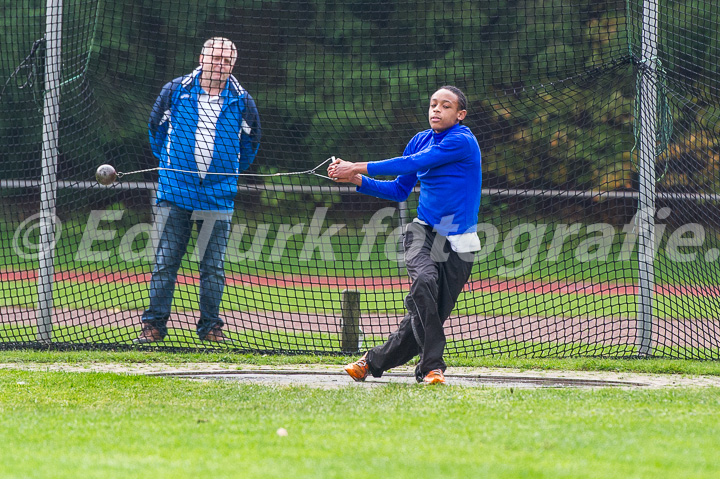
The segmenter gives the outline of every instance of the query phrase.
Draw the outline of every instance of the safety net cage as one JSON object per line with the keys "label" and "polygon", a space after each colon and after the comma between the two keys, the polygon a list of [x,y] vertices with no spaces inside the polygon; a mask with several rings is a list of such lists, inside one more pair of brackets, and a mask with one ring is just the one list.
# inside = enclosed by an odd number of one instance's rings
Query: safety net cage
{"label": "safety net cage", "polygon": [[[466,124],[477,138],[482,154],[482,199],[476,226],[483,248],[475,256],[472,274],[445,324],[448,355],[655,357],[714,359],[720,358],[720,215],[720,6],[713,0],[463,0],[432,1],[344,0],[1,0],[3,17],[0,63],[0,348],[119,348],[349,354],[383,342],[406,314],[404,299],[410,286],[401,245],[405,226],[416,218],[420,182],[405,202],[395,202],[360,194],[352,184],[330,181],[325,170],[334,157],[361,163],[399,157],[414,134],[427,129],[429,97],[443,85],[455,85],[468,96]],[[206,41],[219,36],[235,42],[233,81],[202,110],[164,111],[169,95],[197,95],[198,69]],[[168,162],[170,148],[200,149],[202,116],[214,110],[216,125],[237,100],[243,120],[232,139],[214,130],[215,147],[226,140],[241,163],[235,170]],[[159,247],[169,208],[163,198],[187,205],[189,245]],[[137,343],[152,294],[172,307],[162,339]],[[150,286],[159,251],[174,251],[180,260],[176,281]],[[208,341],[201,330],[208,297],[215,297],[227,342]],[[169,120],[194,113],[194,133],[167,143]],[[211,250],[217,224],[225,225],[226,252]]]}

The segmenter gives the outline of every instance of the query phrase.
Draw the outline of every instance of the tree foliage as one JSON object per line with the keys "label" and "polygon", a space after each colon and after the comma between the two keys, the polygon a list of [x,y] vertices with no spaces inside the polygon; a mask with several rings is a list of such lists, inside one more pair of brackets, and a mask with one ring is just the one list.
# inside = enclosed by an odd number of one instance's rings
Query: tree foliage
{"label": "tree foliage", "polygon": [[[384,0],[208,0],[200,1],[152,0],[115,1],[65,0],[60,175],[66,178],[84,178],[100,161],[116,164],[125,170],[151,167],[156,163],[147,146],[146,120],[153,101],[164,83],[195,68],[203,40],[219,34],[234,39],[240,52],[235,74],[258,102],[265,132],[254,172],[308,169],[333,154],[353,160],[375,160],[398,155],[412,134],[426,127],[426,98],[441,84],[456,84],[467,92],[471,105],[467,122],[482,143],[486,186],[603,189],[631,188],[635,81],[642,2],[619,0],[452,0],[444,2]],[[675,105],[675,118],[682,132],[710,140],[689,145],[686,135],[665,156],[666,163],[688,156],[687,150],[715,144],[718,97],[719,34],[717,8],[707,1],[675,0],[661,6],[661,56],[670,91],[679,99],[690,91],[700,110]],[[44,2],[39,0],[0,0],[3,12],[1,77],[8,80],[0,102],[1,166],[4,177],[38,177],[41,119],[38,107],[40,78],[35,78],[35,88],[20,89],[12,73],[44,30]],[[705,173],[716,167],[703,158]],[[675,168],[664,166],[672,183]]]}

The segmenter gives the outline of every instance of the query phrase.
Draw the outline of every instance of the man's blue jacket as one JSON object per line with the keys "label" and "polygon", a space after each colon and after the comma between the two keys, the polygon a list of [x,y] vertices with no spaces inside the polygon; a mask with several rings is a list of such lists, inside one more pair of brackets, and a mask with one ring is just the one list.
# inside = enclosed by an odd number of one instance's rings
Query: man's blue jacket
{"label": "man's blue jacket", "polygon": [[175,79],[164,86],[153,107],[149,122],[149,135],[152,152],[159,160],[160,171],[158,184],[157,201],[166,200],[185,210],[233,211],[237,188],[237,176],[212,174],[217,173],[238,173],[248,168],[253,161],[258,151],[261,134],[259,115],[254,100],[233,76],[229,78],[221,95],[223,102],[216,126],[214,149],[207,175],[203,178],[199,175],[195,155],[195,134],[198,123],[198,97],[203,91],[199,83],[201,69],[197,68],[190,74]]}

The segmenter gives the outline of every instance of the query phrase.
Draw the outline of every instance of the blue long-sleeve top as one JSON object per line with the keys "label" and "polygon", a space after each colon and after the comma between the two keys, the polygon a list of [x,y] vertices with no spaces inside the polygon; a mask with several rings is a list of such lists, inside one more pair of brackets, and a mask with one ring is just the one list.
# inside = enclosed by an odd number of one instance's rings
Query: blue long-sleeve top
{"label": "blue long-sleeve top", "polygon": [[367,164],[368,176],[387,175],[399,175],[392,181],[383,181],[363,176],[361,185],[356,190],[362,193],[394,201],[405,201],[417,183],[421,183],[417,215],[419,219],[432,226],[443,236],[447,236],[477,231],[478,210],[480,205],[482,176],[481,165],[481,152],[476,138],[466,126],[458,124],[438,134],[429,129],[415,135],[405,148],[403,156]]}

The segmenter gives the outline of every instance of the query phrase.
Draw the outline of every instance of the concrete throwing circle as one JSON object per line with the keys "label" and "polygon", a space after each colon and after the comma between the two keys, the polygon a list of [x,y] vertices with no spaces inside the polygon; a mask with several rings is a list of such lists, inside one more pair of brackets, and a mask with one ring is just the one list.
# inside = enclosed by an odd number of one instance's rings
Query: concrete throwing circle
{"label": "concrete throwing circle", "polygon": [[[253,384],[289,386],[303,386],[323,388],[334,388],[358,386],[367,386],[371,387],[389,384],[417,384],[413,375],[406,373],[385,373],[382,378],[369,377],[364,383],[355,382],[343,372],[287,370],[239,370],[235,371],[205,371],[148,373],[153,376],[176,377],[195,380],[222,380]],[[649,386],[644,383],[627,381],[575,378],[466,374],[446,374],[447,385],[471,387],[546,388],[565,388],[638,387]]]}

